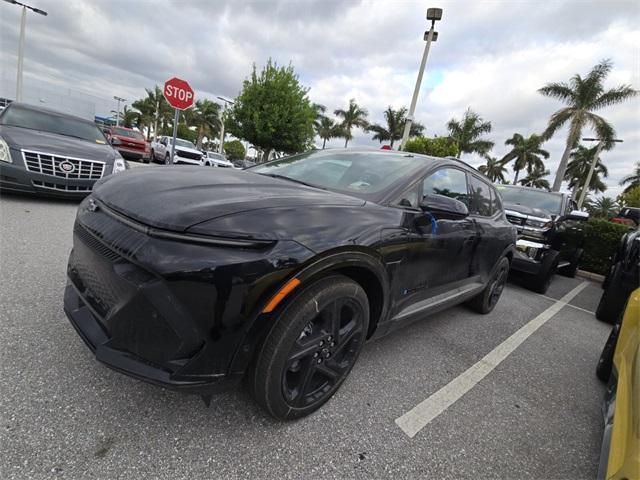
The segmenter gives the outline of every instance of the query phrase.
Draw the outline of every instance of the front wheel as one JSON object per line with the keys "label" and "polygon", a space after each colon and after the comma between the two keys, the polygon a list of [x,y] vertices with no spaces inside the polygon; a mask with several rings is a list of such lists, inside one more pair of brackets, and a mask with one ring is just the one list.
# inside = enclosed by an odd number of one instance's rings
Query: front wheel
{"label": "front wheel", "polygon": [[467,302],[467,305],[479,313],[486,314],[492,311],[496,305],[504,289],[504,287],[507,281],[510,264],[508,258],[502,258],[486,286],[480,293]]}
{"label": "front wheel", "polygon": [[165,157],[165,162],[164,160],[165,165],[170,165],[171,163],[169,154],[166,154]]}
{"label": "front wheel", "polygon": [[281,420],[289,420],[306,416],[319,408],[334,395],[353,367],[365,342],[369,319],[369,305],[367,295],[359,284],[342,275],[334,275],[319,280],[308,287],[287,304],[279,313],[276,323],[262,345],[254,366],[247,379],[252,394],[257,402],[274,417]]}
{"label": "front wheel", "polygon": [[576,276],[578,270],[579,264],[583,254],[583,249],[578,249],[575,253],[570,264],[566,266],[559,269],[559,273],[567,277],[572,278]]}
{"label": "front wheel", "polygon": [[546,293],[555,275],[559,262],[559,252],[555,250],[550,250],[543,259],[538,274],[530,276],[527,279],[526,284],[528,288],[538,293],[542,294]]}

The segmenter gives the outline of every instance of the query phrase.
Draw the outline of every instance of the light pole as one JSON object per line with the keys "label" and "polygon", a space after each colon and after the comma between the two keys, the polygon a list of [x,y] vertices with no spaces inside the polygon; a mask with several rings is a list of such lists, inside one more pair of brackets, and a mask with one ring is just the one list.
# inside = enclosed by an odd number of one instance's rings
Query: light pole
{"label": "light pole", "polygon": [[117,105],[116,122],[116,127],[119,127],[119,120],[120,106],[120,102],[126,102],[126,99],[116,96],[112,97],[117,101]]}
{"label": "light pole", "polygon": [[418,96],[421,85],[426,63],[430,48],[431,43],[437,41],[438,33],[434,31],[435,22],[442,19],[442,8],[428,8],[426,17],[431,23],[431,27],[429,31],[425,32],[424,39],[426,42],[412,99],[409,112],[406,119],[402,140],[401,141],[400,150],[402,150],[409,137],[415,111]]}
{"label": "light pole", "polygon": [[16,87],[16,101],[22,101],[23,77],[24,46],[27,9],[44,16],[48,15],[46,11],[21,3],[16,0],[4,0],[8,3],[14,4],[22,7],[21,24],[19,41],[17,74]]}
{"label": "light pole", "polygon": [[[578,203],[578,209],[581,209],[589,187],[592,177],[594,171],[597,164],[599,160],[599,156],[605,144],[604,140],[597,138],[583,138],[583,141],[587,141],[591,142],[595,141],[598,142],[597,148],[593,159],[584,185],[583,186]],[[616,142],[621,143],[624,141],[620,139],[614,139],[610,142]]]}
{"label": "light pole", "polygon": [[225,128],[224,124],[225,118],[225,114],[227,109],[227,105],[230,104],[234,105],[234,102],[223,97],[220,96],[216,97],[220,100],[224,102],[224,109],[221,117],[221,129],[220,138],[219,153],[223,154],[223,148],[225,132]]}

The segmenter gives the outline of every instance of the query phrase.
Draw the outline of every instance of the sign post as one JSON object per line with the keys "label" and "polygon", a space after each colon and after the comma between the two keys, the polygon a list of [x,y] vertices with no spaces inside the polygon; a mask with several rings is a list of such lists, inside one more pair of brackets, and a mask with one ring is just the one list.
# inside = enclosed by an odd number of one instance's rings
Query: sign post
{"label": "sign post", "polygon": [[174,77],[165,82],[163,93],[166,100],[175,110],[173,129],[173,135],[171,149],[171,163],[174,163],[175,146],[177,134],[177,128],[179,120],[180,110],[184,110],[191,107],[194,101],[194,94],[193,90],[187,81]]}

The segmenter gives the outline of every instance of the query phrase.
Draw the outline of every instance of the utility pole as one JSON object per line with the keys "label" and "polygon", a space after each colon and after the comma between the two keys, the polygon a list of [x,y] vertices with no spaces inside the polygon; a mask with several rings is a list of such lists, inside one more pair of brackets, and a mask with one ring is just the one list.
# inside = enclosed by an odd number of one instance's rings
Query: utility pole
{"label": "utility pole", "polygon": [[438,37],[438,33],[434,31],[435,22],[442,19],[442,9],[438,8],[429,8],[427,11],[427,20],[431,20],[431,27],[429,31],[425,33],[424,40],[426,40],[425,48],[423,54],[413,95],[410,107],[409,112],[406,118],[405,126],[400,146],[401,151],[409,137],[414,117],[415,110],[419,93],[431,43],[436,41]]}
{"label": "utility pole", "polygon": [[[604,148],[605,142],[603,139],[595,138],[583,138],[583,141],[597,141],[598,145],[593,159],[584,185],[581,192],[578,203],[578,209],[581,209],[587,193],[589,189],[590,183],[596,166],[599,160],[599,156],[603,148]],[[624,141],[620,139],[614,139],[610,141],[612,142],[622,143]]]}
{"label": "utility pole", "polygon": [[117,101],[117,105],[116,122],[116,127],[120,126],[119,125],[119,120],[120,106],[120,102],[126,102],[126,99],[116,96],[112,97]]}
{"label": "utility pole", "polygon": [[219,96],[217,98],[224,102],[224,107],[221,120],[221,129],[220,138],[219,153],[223,154],[224,152],[225,125],[224,124],[226,117],[227,104],[234,104],[234,102],[223,97]]}

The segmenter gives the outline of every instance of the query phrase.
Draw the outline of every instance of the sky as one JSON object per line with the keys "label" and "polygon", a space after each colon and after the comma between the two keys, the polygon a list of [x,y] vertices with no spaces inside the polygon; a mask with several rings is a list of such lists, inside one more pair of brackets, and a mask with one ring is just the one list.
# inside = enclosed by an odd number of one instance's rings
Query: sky
{"label": "sky", "polygon": [[[428,7],[443,8],[443,19],[435,25],[440,37],[431,49],[416,111],[416,119],[426,126],[426,135],[446,135],[446,121],[461,117],[469,106],[494,126],[488,138],[496,143],[491,155],[500,158],[510,149],[503,143],[516,132],[526,135],[543,131],[551,114],[563,106],[559,101],[541,96],[536,90],[549,82],[567,81],[576,73],[584,75],[600,60],[609,58],[615,65],[604,86],[611,87],[626,83],[640,89],[640,1],[561,1],[495,0],[418,2],[412,1],[279,1],[101,0],[29,0],[32,5],[48,11],[48,16],[28,14],[24,72],[26,84],[36,80],[88,95],[96,101],[96,114],[106,114],[115,107],[114,94],[131,100],[144,96],[144,90],[175,76],[189,80],[198,98],[235,97],[255,63],[260,69],[270,57],[280,65],[292,64],[312,101],[327,106],[328,111],[346,107],[351,97],[368,110],[370,122],[382,123],[385,108],[409,106],[424,45],[423,35],[428,26],[425,13]],[[600,157],[609,170],[607,195],[615,196],[623,190],[618,183],[640,159],[640,97],[598,112],[615,126],[617,137],[625,141]],[[20,17],[20,8],[0,1],[0,65],[4,79],[15,75]],[[543,146],[551,155],[547,163],[551,183],[567,138],[565,128]],[[356,130],[350,146],[380,147],[367,133]],[[466,155],[462,158],[475,166],[484,162],[480,157]],[[342,147],[344,140],[331,140],[327,147]],[[586,129],[583,136],[594,134]]]}

